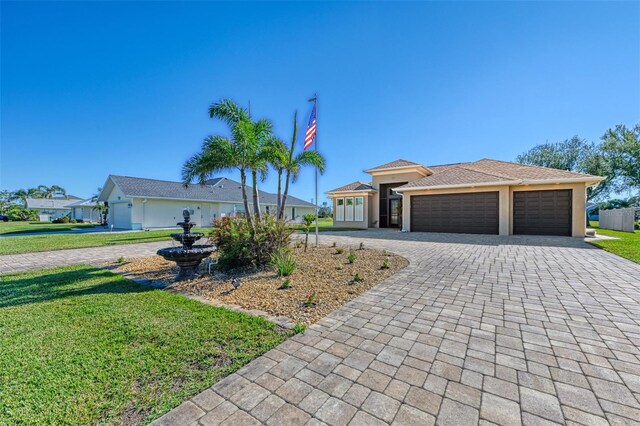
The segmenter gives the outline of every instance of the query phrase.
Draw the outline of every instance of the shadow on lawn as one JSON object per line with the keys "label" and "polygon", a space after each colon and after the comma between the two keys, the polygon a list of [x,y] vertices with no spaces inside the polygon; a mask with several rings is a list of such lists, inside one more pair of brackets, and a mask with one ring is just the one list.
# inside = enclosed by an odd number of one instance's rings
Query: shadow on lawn
{"label": "shadow on lawn", "polygon": [[0,308],[24,305],[80,296],[96,294],[139,293],[153,291],[153,288],[138,285],[108,271],[88,266],[81,266],[71,269],[57,270],[45,270],[40,273],[22,273],[5,275],[0,282]]}

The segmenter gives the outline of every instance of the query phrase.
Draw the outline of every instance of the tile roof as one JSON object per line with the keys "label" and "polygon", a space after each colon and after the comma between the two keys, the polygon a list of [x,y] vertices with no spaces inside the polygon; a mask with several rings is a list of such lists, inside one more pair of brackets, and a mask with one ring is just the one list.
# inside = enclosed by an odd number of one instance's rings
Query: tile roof
{"label": "tile roof", "polygon": [[421,165],[421,164],[409,161],[407,160],[400,159],[384,164],[372,168],[366,169],[369,171],[382,170],[387,169],[404,167],[411,166],[418,166],[425,167]]}
{"label": "tile roof", "polygon": [[399,190],[419,187],[440,186],[449,186],[470,185],[484,183],[502,182],[522,180],[546,180],[552,181],[567,179],[590,179],[599,180],[597,176],[538,166],[534,166],[489,159],[483,159],[473,162],[429,167],[434,173],[426,177],[411,182],[399,188]]}
{"label": "tile roof", "polygon": [[349,192],[368,191],[375,191],[372,185],[359,181],[358,181],[345,185],[327,192],[327,193],[340,192],[344,192],[351,191]]}
{"label": "tile roof", "polygon": [[92,207],[97,205],[97,198],[94,197],[83,200],[81,200],[67,204],[68,209],[69,208],[76,207]]}
{"label": "tile roof", "polygon": [[[123,176],[110,175],[110,177],[125,195],[129,197],[146,198],[156,198],[219,202],[242,203],[241,183],[227,178],[218,178],[210,180],[213,185],[209,184],[202,185],[198,184],[191,184],[185,187],[183,183],[178,182]],[[260,202],[266,204],[277,204],[277,195],[259,190]],[[287,204],[291,206],[310,207],[315,205],[288,194]],[[252,187],[247,186],[246,190],[250,198]]]}
{"label": "tile roof", "polygon": [[33,209],[66,209],[69,204],[80,199],[54,198],[26,198],[25,203],[26,208]]}

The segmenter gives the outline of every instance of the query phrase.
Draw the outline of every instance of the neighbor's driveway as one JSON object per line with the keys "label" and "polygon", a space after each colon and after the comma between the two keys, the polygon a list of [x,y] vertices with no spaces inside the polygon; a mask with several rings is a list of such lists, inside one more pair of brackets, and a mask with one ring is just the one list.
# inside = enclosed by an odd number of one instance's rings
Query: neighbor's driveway
{"label": "neighbor's driveway", "polygon": [[[74,249],[59,250],[42,252],[5,255],[0,255],[0,274],[39,269],[60,266],[72,265],[82,263],[95,265],[109,261],[114,261],[120,257],[128,258],[153,256],[159,248],[175,245],[174,241],[160,241],[156,242],[133,244],[126,244],[109,246]],[[11,244],[10,239],[8,238],[2,244]]]}
{"label": "neighbor's driveway", "polygon": [[371,426],[385,423],[422,425],[437,424],[466,425],[487,421],[503,425],[584,424],[639,424],[640,416],[640,266],[571,238],[534,238],[409,234],[370,231],[351,234],[353,238],[324,234],[321,241],[384,248],[406,256],[412,263],[404,270],[309,328],[159,419],[158,424],[240,425],[266,423],[270,425],[318,424]]}

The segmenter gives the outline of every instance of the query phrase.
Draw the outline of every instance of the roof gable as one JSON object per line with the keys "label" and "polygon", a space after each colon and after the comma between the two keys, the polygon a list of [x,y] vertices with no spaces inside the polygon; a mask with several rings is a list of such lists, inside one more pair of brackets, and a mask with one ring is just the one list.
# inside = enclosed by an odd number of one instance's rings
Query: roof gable
{"label": "roof gable", "polygon": [[373,186],[367,183],[358,181],[351,183],[326,192],[329,194],[339,192],[376,192]]}

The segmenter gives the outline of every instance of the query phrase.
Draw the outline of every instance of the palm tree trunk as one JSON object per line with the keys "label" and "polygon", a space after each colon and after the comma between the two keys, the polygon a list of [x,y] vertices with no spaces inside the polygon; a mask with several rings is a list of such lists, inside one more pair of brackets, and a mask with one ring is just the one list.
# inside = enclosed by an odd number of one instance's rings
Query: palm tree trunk
{"label": "palm tree trunk", "polygon": [[289,187],[290,175],[290,171],[287,171],[285,178],[285,185],[284,192],[282,197],[281,208],[280,212],[279,217],[282,221],[284,218],[284,216]]}
{"label": "palm tree trunk", "polygon": [[261,215],[260,210],[260,206],[259,195],[257,185],[257,171],[256,169],[252,169],[252,182],[253,186],[252,191],[253,201],[253,205],[254,213],[258,220],[260,219]]}
{"label": "palm tree trunk", "polygon": [[241,181],[241,189],[243,201],[245,212],[246,217],[250,227],[253,229],[253,225],[252,216],[249,211],[248,200],[248,198],[246,192],[246,172],[244,169],[240,169]]}
{"label": "palm tree trunk", "polygon": [[278,174],[277,195],[277,199],[276,216],[279,220],[280,216],[280,212],[281,202],[282,192],[281,187],[282,169],[278,169]]}

